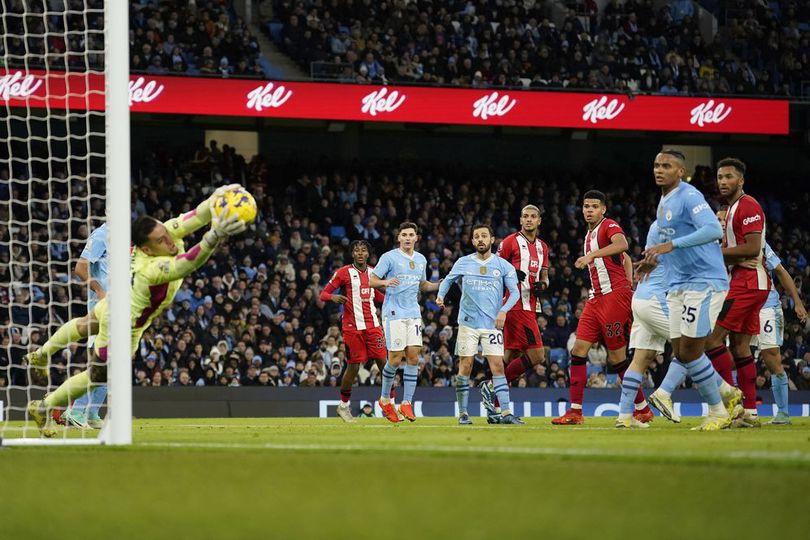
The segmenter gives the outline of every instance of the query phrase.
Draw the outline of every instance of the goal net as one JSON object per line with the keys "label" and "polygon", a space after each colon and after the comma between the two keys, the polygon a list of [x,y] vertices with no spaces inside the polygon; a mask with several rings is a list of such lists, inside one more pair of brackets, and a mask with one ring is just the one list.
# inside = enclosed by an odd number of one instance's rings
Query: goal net
{"label": "goal net", "polygon": [[[0,243],[0,441],[4,444],[61,444],[128,443],[131,436],[131,396],[128,361],[129,281],[128,277],[129,215],[129,128],[127,95],[128,43],[127,36],[128,2],[105,2],[101,0],[0,0]],[[97,281],[109,296],[111,320],[109,361],[101,364],[88,344],[96,327],[87,316],[102,293],[90,290],[86,275],[102,275],[105,269],[108,277]],[[67,405],[41,409],[52,431],[46,440],[29,409],[68,378],[89,368],[109,377],[71,394]],[[104,227],[91,242],[90,235],[106,223]],[[76,401],[86,389],[89,395]]]}

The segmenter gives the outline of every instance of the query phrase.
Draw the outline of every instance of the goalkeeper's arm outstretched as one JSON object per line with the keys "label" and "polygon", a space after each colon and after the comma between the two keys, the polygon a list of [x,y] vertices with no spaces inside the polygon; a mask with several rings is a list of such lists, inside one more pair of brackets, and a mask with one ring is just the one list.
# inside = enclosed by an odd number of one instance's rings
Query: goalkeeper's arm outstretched
{"label": "goalkeeper's arm outstretched", "polygon": [[[131,355],[135,352],[142,335],[154,319],[170,306],[184,278],[202,266],[211,256],[221,241],[246,230],[246,224],[233,213],[220,220],[212,220],[209,199],[187,214],[164,223],[147,216],[139,218],[132,224],[132,242],[134,249],[132,258],[131,323]],[[92,311],[99,322],[99,330],[95,345],[95,351],[101,365],[96,365],[66,380],[61,386],[41,400],[29,402],[28,411],[46,437],[54,436],[56,431],[52,425],[48,409],[66,405],[70,400],[78,398],[89,390],[91,382],[106,382],[106,368],[109,321],[108,299],[104,298]],[[208,223],[212,224],[199,243],[185,252],[182,238]]]}

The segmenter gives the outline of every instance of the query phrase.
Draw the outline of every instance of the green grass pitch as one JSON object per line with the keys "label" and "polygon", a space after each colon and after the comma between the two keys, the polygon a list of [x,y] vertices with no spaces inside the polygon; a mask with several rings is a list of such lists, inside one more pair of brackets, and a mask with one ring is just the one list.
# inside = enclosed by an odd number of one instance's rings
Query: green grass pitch
{"label": "green grass pitch", "polygon": [[616,431],[610,418],[588,418],[585,426],[552,428],[547,418],[529,418],[526,426],[489,426],[480,418],[473,427],[458,427],[454,418],[434,418],[392,425],[381,419],[362,419],[350,426],[337,419],[226,419],[136,420],[133,446],[121,448],[89,447],[20,447],[0,449],[0,476],[3,487],[0,539],[210,539],[240,538],[387,539],[606,539],[799,538],[807,535],[807,496],[810,492],[810,419],[793,419],[794,425],[705,433],[688,431],[699,419],[687,418],[678,426],[657,418],[650,430]]}

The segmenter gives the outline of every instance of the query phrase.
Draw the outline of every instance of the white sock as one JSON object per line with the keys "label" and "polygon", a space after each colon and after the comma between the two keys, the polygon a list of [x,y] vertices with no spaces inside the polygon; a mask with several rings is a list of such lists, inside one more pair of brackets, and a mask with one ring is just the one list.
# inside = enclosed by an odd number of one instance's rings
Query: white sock
{"label": "white sock", "polygon": [[708,412],[709,416],[720,417],[728,417],[728,412],[722,402],[718,403],[718,404],[709,406],[709,410]]}
{"label": "white sock", "polygon": [[751,416],[755,416],[754,417],[758,416],[758,414],[756,409],[745,409],[745,413]]}
{"label": "white sock", "polygon": [[580,404],[572,403],[571,405],[571,409],[577,410],[581,410],[582,409],[582,405]]}
{"label": "white sock", "polygon": [[646,401],[642,401],[644,402],[636,403],[634,404],[636,412],[642,410],[647,407],[647,405]]}
{"label": "white sock", "polygon": [[619,420],[627,420],[631,418],[632,417],[632,413],[620,413],[618,417]]}

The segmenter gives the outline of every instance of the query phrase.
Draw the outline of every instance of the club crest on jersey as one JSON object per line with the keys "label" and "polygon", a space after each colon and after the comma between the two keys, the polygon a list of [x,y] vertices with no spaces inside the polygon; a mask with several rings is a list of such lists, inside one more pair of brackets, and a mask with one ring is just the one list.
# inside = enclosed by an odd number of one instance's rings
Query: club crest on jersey
{"label": "club crest on jersey", "polygon": [[668,221],[671,221],[672,217],[672,212],[671,210],[667,210],[665,215],[665,219]]}
{"label": "club crest on jersey", "polygon": [[494,269],[493,272],[493,276],[498,277],[500,277],[501,273],[498,269]]}
{"label": "club crest on jersey", "polygon": [[487,270],[485,266],[481,266],[479,270],[481,275],[485,275],[487,274]]}
{"label": "club crest on jersey", "polygon": [[416,267],[415,262],[411,261],[410,260],[409,265],[410,269],[415,269]]}

